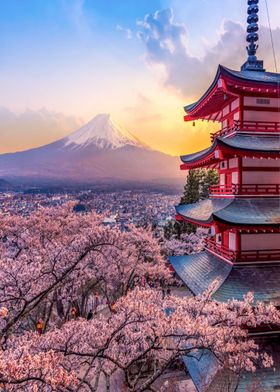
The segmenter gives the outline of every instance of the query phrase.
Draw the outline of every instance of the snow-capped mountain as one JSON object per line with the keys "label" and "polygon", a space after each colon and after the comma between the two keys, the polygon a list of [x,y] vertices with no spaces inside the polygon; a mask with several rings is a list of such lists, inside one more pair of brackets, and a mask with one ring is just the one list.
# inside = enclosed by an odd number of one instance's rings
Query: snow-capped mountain
{"label": "snow-capped mountain", "polygon": [[115,149],[123,147],[126,145],[136,146],[141,147],[140,143],[136,139],[135,137],[126,130],[115,123],[114,123],[109,114],[99,114],[90,121],[85,125],[78,130],[69,135],[65,140],[65,146],[69,146],[71,148],[82,148],[86,147],[90,145],[94,145],[100,149],[108,148]]}
{"label": "snow-capped mountain", "polygon": [[179,172],[178,167],[179,159],[151,149],[136,139],[131,133],[117,125],[108,114],[99,114],[85,125],[68,136],[53,143],[33,149],[20,152],[0,155],[0,178],[19,178],[38,179],[89,182],[106,182],[110,183],[125,182],[147,182],[168,183],[178,176]]}

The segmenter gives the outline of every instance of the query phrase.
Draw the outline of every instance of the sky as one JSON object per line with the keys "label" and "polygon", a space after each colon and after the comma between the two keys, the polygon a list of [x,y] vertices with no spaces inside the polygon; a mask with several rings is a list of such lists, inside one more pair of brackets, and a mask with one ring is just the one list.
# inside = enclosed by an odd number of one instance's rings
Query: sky
{"label": "sky", "polygon": [[[212,81],[219,63],[237,70],[246,59],[245,36],[247,0],[10,0],[0,2],[0,45],[1,49],[0,74],[1,85],[0,94],[0,153],[22,150],[49,143],[70,133],[99,113],[110,113],[112,117],[153,148],[175,155],[192,152],[206,147],[209,143],[209,132],[216,130],[216,125],[198,122],[195,127],[183,121],[183,106],[199,98]],[[265,0],[260,0],[260,40],[259,57],[264,59],[267,70],[275,71],[273,62]],[[280,59],[280,0],[268,0],[278,64]]]}

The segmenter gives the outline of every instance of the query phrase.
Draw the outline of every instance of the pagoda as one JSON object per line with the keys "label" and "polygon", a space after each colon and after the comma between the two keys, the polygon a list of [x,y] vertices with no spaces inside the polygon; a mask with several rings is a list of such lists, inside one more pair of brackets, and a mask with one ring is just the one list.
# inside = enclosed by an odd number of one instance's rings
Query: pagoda
{"label": "pagoda", "polygon": [[[219,65],[213,82],[201,98],[196,102],[185,107],[185,121],[207,120],[221,123],[220,131],[211,134],[211,144],[209,148],[193,154],[182,156],[181,170],[188,170],[197,168],[216,169],[218,173],[218,184],[211,187],[209,199],[186,205],[176,206],[177,220],[208,228],[210,236],[205,243],[205,249],[200,253],[169,258],[174,269],[193,295],[201,294],[215,281],[219,282],[212,299],[223,302],[233,299],[242,300],[247,291],[253,292],[256,301],[271,302],[280,308],[280,74],[265,71],[263,61],[256,58],[258,35],[258,0],[248,0],[248,10],[247,45],[248,59],[238,72]],[[271,353],[274,359],[274,369],[258,369],[255,374],[246,373],[238,379],[231,374],[221,373],[215,359],[210,352],[204,352],[200,359],[184,358],[188,370],[199,392],[211,391],[215,392],[230,391],[280,391],[280,331],[256,331],[251,333],[264,349]]]}

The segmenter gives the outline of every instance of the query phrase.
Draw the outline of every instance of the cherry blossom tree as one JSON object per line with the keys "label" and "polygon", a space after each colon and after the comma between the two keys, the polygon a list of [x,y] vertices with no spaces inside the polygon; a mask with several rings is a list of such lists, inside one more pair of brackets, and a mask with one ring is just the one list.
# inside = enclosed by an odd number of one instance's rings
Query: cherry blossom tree
{"label": "cherry blossom tree", "polygon": [[53,308],[63,322],[67,319],[71,307],[74,303],[80,308],[79,314],[85,314],[87,300],[91,292],[95,289],[100,290],[106,297],[109,305],[119,297],[126,294],[136,278],[140,278],[145,275],[147,279],[169,278],[169,273],[161,256],[159,246],[149,230],[130,226],[128,231],[122,232],[117,228],[113,230],[102,224],[103,217],[94,213],[84,215],[73,213],[73,205],[71,204],[59,209],[43,209],[26,218],[16,216],[3,218],[0,224],[0,300],[1,305],[11,310],[9,320],[5,328],[5,333],[16,325],[29,329],[31,322],[42,317],[45,321],[45,326],[52,321]]}
{"label": "cherry blossom tree", "polygon": [[[82,391],[95,391],[103,373],[109,378],[117,374],[123,381],[122,391],[146,391],[173,361],[183,355],[192,355],[196,350],[207,349],[212,351],[218,360],[221,367],[225,366],[235,372],[243,370],[255,371],[256,365],[271,366],[273,362],[269,355],[259,353],[257,344],[248,337],[248,332],[243,325],[254,329],[259,325],[272,324],[279,325],[280,321],[279,312],[271,305],[257,304],[253,305],[253,296],[248,293],[243,302],[233,301],[223,304],[212,301],[210,291],[197,298],[182,298],[171,296],[163,300],[158,291],[136,288],[116,303],[116,312],[110,316],[100,315],[89,322],[82,318],[66,322],[61,328],[53,327],[41,336],[33,332],[27,332],[23,335],[10,337],[6,343],[0,361],[0,381],[8,391],[15,391],[21,384],[28,391],[35,387],[41,391],[57,390]],[[151,373],[142,379],[148,365]],[[133,368],[137,368],[137,372],[133,372]]]}
{"label": "cherry blossom tree", "polygon": [[197,228],[196,232],[188,234],[184,232],[179,239],[175,238],[174,234],[169,240],[164,240],[162,245],[162,249],[165,255],[170,256],[176,255],[177,256],[184,255],[201,251],[204,247],[204,241],[208,234],[208,230],[203,228]]}
{"label": "cherry blossom tree", "polygon": [[[117,390],[141,392],[148,389],[173,361],[184,355],[191,355],[199,349],[207,349],[213,352],[220,364],[236,372],[243,370],[254,371],[257,361],[264,366],[269,366],[273,363],[269,356],[260,354],[256,343],[248,337],[247,328],[255,328],[259,325],[280,325],[279,313],[272,305],[254,304],[252,295],[248,293],[243,302],[232,301],[223,305],[211,300],[212,288],[202,296],[194,298],[162,297],[160,291],[148,289],[143,283],[150,281],[170,280],[170,275],[159,246],[149,230],[131,226],[125,232],[102,225],[103,217],[94,213],[78,214],[73,211],[73,204],[58,209],[42,209],[27,217],[2,217],[0,224],[0,383],[3,391],[43,391],[85,391],[110,390],[114,380],[121,384]],[[108,308],[87,320],[88,301],[95,290],[107,299]],[[80,311],[72,318],[70,310],[74,305]],[[142,283],[142,287],[135,285],[135,281]],[[37,320],[42,324],[39,330]]]}

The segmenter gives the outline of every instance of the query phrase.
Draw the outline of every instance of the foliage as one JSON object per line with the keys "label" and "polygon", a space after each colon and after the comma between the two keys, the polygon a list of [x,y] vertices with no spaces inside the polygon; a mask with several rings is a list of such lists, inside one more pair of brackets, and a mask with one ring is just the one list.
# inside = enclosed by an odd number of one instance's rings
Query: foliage
{"label": "foliage", "polygon": [[185,235],[194,233],[196,231],[196,227],[193,225],[189,223],[184,221],[180,221],[180,222],[172,220],[167,223],[164,228],[164,238],[168,240],[175,238],[178,240],[185,238]]}
{"label": "foliage", "polygon": [[180,204],[189,204],[194,203],[201,199],[206,199],[209,195],[209,187],[218,183],[218,175],[216,169],[191,169],[188,174],[186,183],[181,200]]}
{"label": "foliage", "polygon": [[177,256],[184,255],[201,251],[204,247],[204,241],[208,233],[208,230],[203,228],[197,228],[196,232],[188,234],[184,232],[180,237],[180,239],[177,238],[176,235],[171,236],[170,238],[164,241],[162,248],[165,255],[170,256]]}
{"label": "foliage", "polygon": [[[210,186],[217,184],[218,180],[218,175],[216,170],[212,169],[207,170],[205,169],[191,169],[188,174],[186,184],[184,188],[183,194],[180,201],[180,204],[191,204],[196,202],[202,199],[208,198]],[[181,238],[186,238],[185,234],[191,234],[196,232],[196,226],[190,223],[183,221],[178,222],[176,221],[170,221],[164,228],[164,238],[168,240],[174,238],[180,242]]]}
{"label": "foliage", "polygon": [[[53,208],[41,210],[28,217],[2,217],[0,224],[0,290],[1,296],[0,319],[1,339],[0,362],[0,382],[3,390],[11,392],[88,391],[109,390],[113,379],[117,380],[120,386],[118,390],[139,392],[147,389],[171,363],[182,355],[190,355],[195,349],[206,348],[212,351],[222,364],[236,372],[244,369],[252,371],[259,360],[265,367],[272,364],[270,357],[259,354],[257,345],[249,338],[245,325],[252,328],[258,325],[280,324],[279,312],[271,305],[258,304],[253,309],[253,297],[249,294],[243,302],[231,301],[226,304],[219,304],[209,299],[215,286],[202,296],[195,298],[179,298],[171,295],[163,299],[160,290],[147,288],[147,281],[154,283],[171,278],[159,248],[149,229],[143,229],[132,226],[125,232],[102,225],[103,217],[94,213],[75,214],[72,204],[58,209]],[[86,317],[93,291],[106,299],[107,308],[95,315],[87,322]],[[80,310],[73,318],[70,311],[73,306]],[[42,320],[42,330],[35,329],[37,320]]]}

